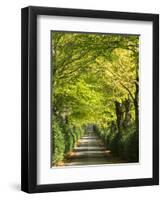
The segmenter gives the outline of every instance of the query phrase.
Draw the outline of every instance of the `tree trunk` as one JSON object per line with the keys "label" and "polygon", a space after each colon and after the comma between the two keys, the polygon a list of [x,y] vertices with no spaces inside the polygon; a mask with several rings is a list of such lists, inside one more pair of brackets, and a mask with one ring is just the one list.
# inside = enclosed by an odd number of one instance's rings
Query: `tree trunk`
{"label": "tree trunk", "polygon": [[130,99],[129,98],[124,101],[125,114],[125,118],[123,124],[123,125],[125,128],[129,125],[131,117],[130,112]]}
{"label": "tree trunk", "polygon": [[135,110],[135,118],[136,130],[138,133],[139,127],[139,103],[138,105],[139,99],[139,89],[137,83],[136,85],[135,98],[134,102]]}
{"label": "tree trunk", "polygon": [[120,134],[121,130],[123,121],[123,117],[122,104],[116,101],[115,104],[116,109],[117,123],[118,131]]}

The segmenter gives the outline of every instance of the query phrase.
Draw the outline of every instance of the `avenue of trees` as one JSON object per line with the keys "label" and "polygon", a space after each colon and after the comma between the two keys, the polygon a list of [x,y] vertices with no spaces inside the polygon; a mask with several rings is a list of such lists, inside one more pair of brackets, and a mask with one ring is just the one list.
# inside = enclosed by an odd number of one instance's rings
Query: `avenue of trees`
{"label": "avenue of trees", "polygon": [[128,162],[138,162],[139,125],[139,76],[138,72],[139,64],[139,37],[135,35],[105,34],[76,33],[64,32],[52,32],[52,108],[52,157],[53,165],[58,166],[63,162],[66,155],[72,151],[78,140],[85,132],[87,124],[93,124],[94,130],[102,139],[109,150],[116,156],[118,156]]}

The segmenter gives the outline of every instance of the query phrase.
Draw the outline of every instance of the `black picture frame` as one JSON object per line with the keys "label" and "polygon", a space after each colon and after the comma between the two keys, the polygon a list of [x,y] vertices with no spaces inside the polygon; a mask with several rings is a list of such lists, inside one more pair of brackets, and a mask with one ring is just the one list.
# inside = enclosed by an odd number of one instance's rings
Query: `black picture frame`
{"label": "black picture frame", "polygon": [[[21,190],[29,193],[63,191],[73,190],[94,189],[106,188],[125,187],[136,186],[159,185],[159,14],[132,13],[94,10],[70,9],[61,8],[39,7],[31,6],[22,9],[21,14],[21,63],[21,102]],[[114,19],[145,21],[151,21],[153,24],[153,178],[145,178],[135,179],[106,181],[84,182],[54,184],[38,185],[37,182],[37,15],[49,15],[79,17],[95,18]]]}

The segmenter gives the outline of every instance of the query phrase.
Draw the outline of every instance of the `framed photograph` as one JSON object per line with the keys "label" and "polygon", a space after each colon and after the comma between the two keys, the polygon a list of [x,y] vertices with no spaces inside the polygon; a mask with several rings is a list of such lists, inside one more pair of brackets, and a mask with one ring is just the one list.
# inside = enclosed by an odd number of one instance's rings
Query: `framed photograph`
{"label": "framed photograph", "polygon": [[22,149],[21,164],[22,190],[29,193],[90,189],[153,185],[159,185],[159,18],[158,14],[133,13],[91,10],[56,8],[30,6],[22,9],[22,85]]}

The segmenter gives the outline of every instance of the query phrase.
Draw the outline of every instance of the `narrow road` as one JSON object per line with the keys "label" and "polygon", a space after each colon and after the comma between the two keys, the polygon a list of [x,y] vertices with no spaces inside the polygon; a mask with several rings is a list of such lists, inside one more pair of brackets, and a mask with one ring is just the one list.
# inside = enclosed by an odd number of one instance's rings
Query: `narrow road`
{"label": "narrow road", "polygon": [[85,165],[90,165],[105,164],[118,163],[122,162],[121,160],[116,158],[112,156],[110,151],[106,150],[106,149],[101,139],[93,132],[89,132],[80,139],[77,146],[75,147],[73,151],[67,158],[64,164],[66,166]]}

